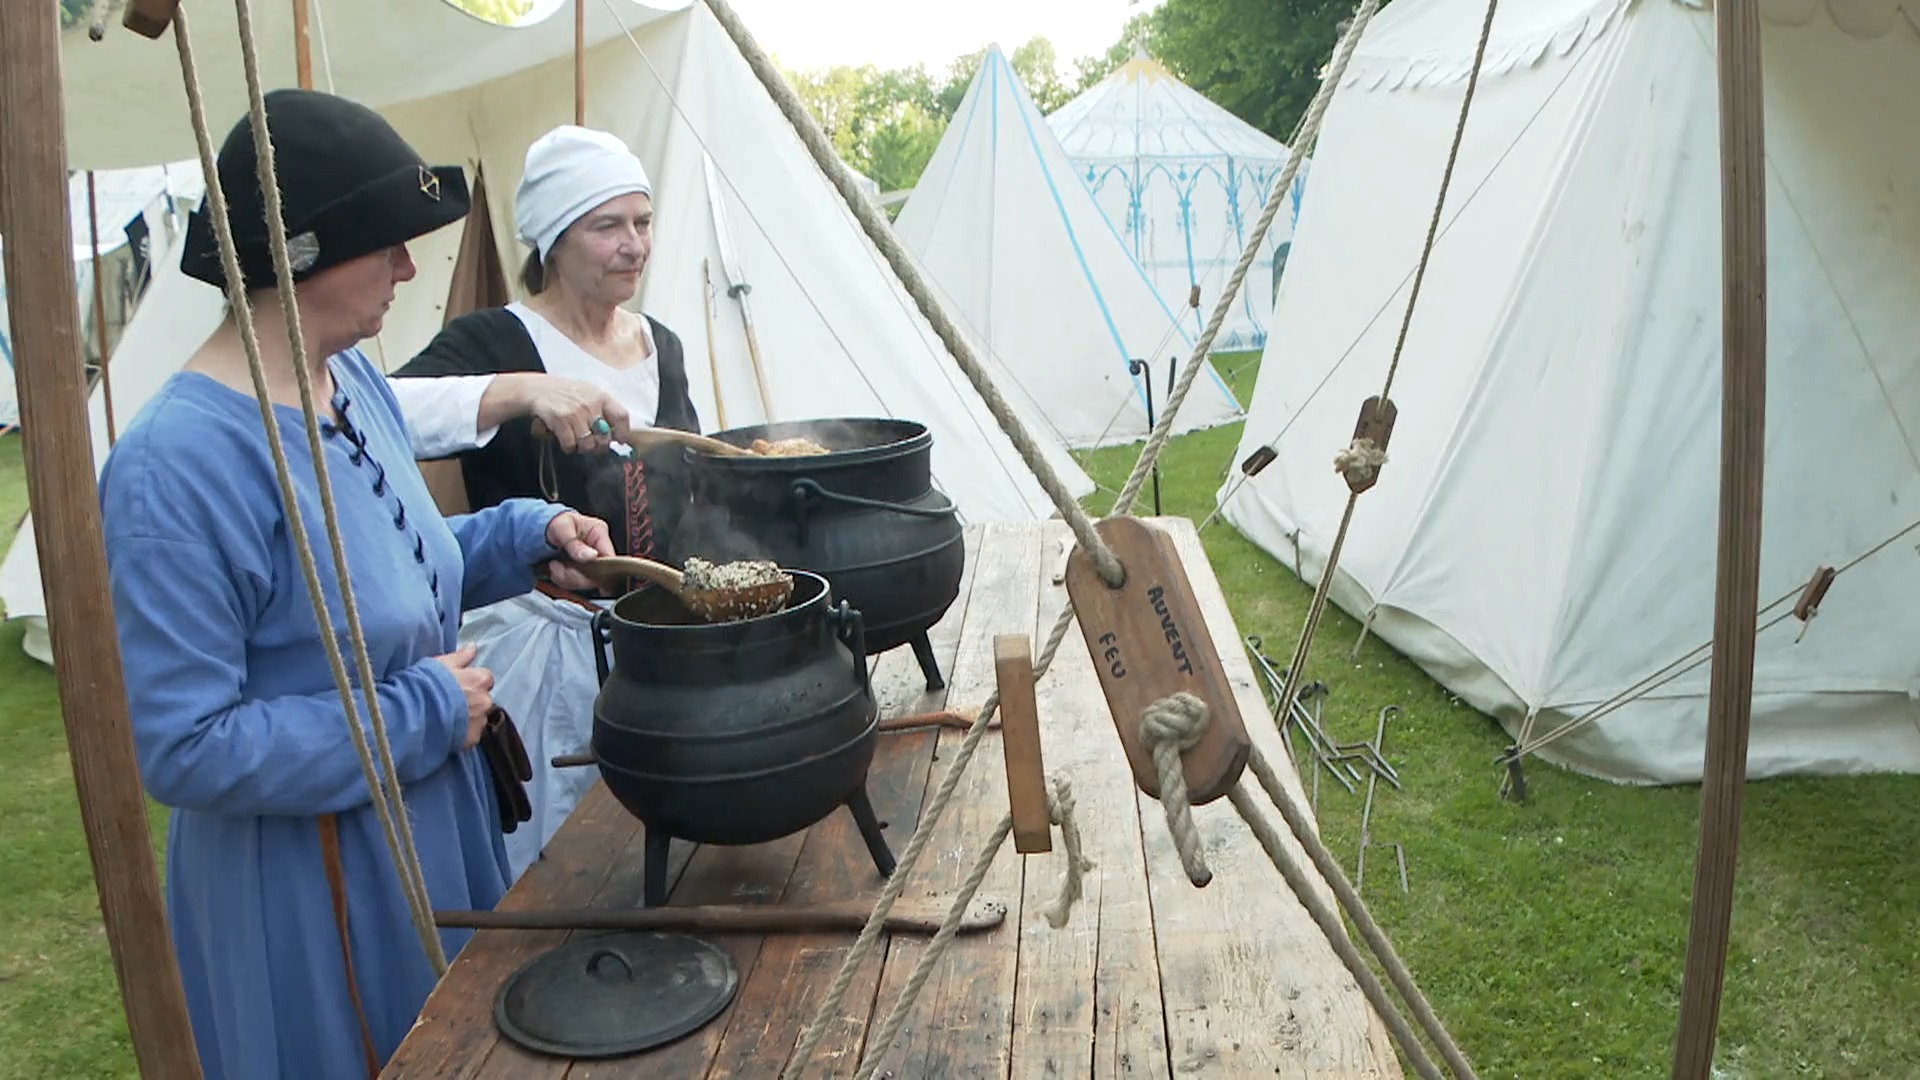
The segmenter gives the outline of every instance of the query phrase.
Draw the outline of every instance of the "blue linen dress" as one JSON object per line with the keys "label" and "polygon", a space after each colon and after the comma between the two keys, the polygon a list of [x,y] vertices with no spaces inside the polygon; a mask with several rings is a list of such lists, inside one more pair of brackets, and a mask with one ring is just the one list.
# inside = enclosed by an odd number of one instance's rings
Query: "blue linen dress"
{"label": "blue linen dress", "polygon": [[[436,979],[411,920],[349,733],[285,517],[257,401],[201,374],[175,374],[123,433],[101,473],[101,494],[110,579],[142,779],[152,796],[172,809],[165,865],[169,918],[206,1080],[360,1077],[367,1072],[360,1025],[350,999],[320,846],[317,815],[337,813],[355,967],[377,1054],[383,1063],[407,1034]],[[535,564],[554,555],[544,529],[564,506],[523,499],[452,519],[440,516],[415,465],[398,405],[377,369],[356,348],[330,359],[346,425],[326,424],[325,451],[359,613],[431,903],[438,909],[491,909],[507,889],[507,863],[492,785],[478,749],[462,752],[468,713],[456,679],[433,656],[455,651],[460,612],[531,590]],[[358,682],[301,412],[276,405],[279,427],[336,633],[353,682]],[[472,934],[449,930],[440,934],[449,960]],[[371,718],[362,699],[359,714],[371,740]]]}

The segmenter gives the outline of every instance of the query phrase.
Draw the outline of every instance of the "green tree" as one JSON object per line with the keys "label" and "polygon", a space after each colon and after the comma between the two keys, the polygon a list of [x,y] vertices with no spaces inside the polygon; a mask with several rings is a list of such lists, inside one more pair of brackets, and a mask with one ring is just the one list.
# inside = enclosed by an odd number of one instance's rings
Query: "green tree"
{"label": "green tree", "polygon": [[[483,20],[500,25],[513,26],[528,14],[532,6],[532,0],[448,0],[455,6]],[[571,0],[571,2],[584,2],[584,0]]]}
{"label": "green tree", "polygon": [[1339,24],[1351,13],[1349,0],[1168,0],[1150,14],[1149,48],[1179,79],[1278,140],[1287,140],[1319,87],[1319,72],[1337,41]]}

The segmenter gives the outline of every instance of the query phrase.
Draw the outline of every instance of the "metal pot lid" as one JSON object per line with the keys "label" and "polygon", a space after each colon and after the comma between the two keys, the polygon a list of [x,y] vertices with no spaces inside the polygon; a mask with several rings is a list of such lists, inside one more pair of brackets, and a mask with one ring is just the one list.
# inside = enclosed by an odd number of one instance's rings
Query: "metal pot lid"
{"label": "metal pot lid", "polygon": [[706,941],[680,934],[633,931],[578,938],[525,965],[507,981],[496,1000],[495,1021],[504,1035],[527,1050],[568,1058],[602,1058],[636,1053],[674,1041],[704,1026],[730,1005],[740,982],[737,968],[728,952]]}

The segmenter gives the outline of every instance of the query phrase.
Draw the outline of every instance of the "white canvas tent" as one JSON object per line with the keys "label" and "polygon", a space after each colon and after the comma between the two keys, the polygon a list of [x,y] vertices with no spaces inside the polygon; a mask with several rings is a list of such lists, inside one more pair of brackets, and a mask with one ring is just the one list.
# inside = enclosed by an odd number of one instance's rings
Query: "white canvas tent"
{"label": "white canvas tent", "polygon": [[[1178,80],[1161,64],[1138,50],[1133,58],[1050,115],[1047,121],[1082,179],[1169,306],[1182,311],[1196,340],[1202,333],[1290,156],[1290,149]],[[1216,353],[1263,347],[1272,304],[1305,190],[1307,169],[1303,162],[1214,343]],[[1190,291],[1200,287],[1200,307],[1189,307]]]}
{"label": "white canvas tent", "polygon": [[[933,431],[935,480],[973,521],[1046,518],[1053,506],[732,44],[704,7],[615,1],[589,10],[587,123],[624,137],[646,163],[655,185],[656,244],[639,303],[682,337],[696,406],[712,431],[724,399],[729,425],[818,416],[897,416],[925,422]],[[509,267],[518,267],[525,250],[512,238],[512,196],[527,145],[550,126],[572,121],[571,18],[506,29],[477,20],[436,0],[332,0],[327,11],[335,91],[379,108],[429,160],[469,162],[483,167],[498,249]],[[96,45],[81,31],[65,39],[66,77],[84,105],[69,108],[69,132],[76,164],[140,153],[166,159],[194,146],[179,99],[177,57],[167,45],[115,33]],[[220,293],[179,276],[176,257],[156,270],[155,299],[165,286],[176,300],[145,305],[113,358],[116,414],[127,418],[205,336],[219,316]],[[461,227],[454,225],[412,245],[420,276],[402,288],[380,338],[368,347],[389,368],[403,364],[441,325]],[[12,617],[39,614],[41,596],[30,531],[23,531],[0,573],[0,599]],[[290,20],[268,7],[255,17],[267,79],[274,86],[293,82]],[[236,59],[228,69],[202,59],[212,114],[237,118],[245,105]],[[726,286],[736,277],[745,284],[772,401],[762,407],[740,307]],[[220,56],[216,43],[234,38],[232,16],[214,7],[193,25],[202,56]],[[1072,490],[1084,496],[1094,485],[1041,424],[1029,423]],[[415,99],[382,60],[404,55],[446,92]],[[145,90],[145,97],[83,90],[102,80]],[[710,354],[704,262],[712,275],[715,330]],[[108,449],[98,419],[93,432],[97,463]],[[124,126],[132,150],[111,141]]]}
{"label": "white canvas tent", "polygon": [[[183,225],[186,209],[202,190],[197,162],[185,161],[168,165],[106,170],[94,174],[91,201],[86,172],[74,172],[69,179],[69,199],[80,328],[89,356],[97,354],[99,334],[93,297],[94,226],[97,222],[107,324],[104,332],[115,338],[124,327],[139,292],[134,270],[153,250],[163,250]],[[13,352],[4,278],[0,274],[0,432],[17,425],[19,417],[12,372]],[[129,227],[137,216],[145,226],[138,250],[129,246]]]}
{"label": "white canvas tent", "polygon": [[[1078,448],[1138,441],[1148,432],[1144,376],[1129,374],[1129,359],[1146,359],[1159,382],[1155,398],[1164,396],[1168,363],[1189,357],[1195,336],[1158,293],[1094,203],[1002,52],[992,46],[894,227],[925,273],[946,295],[978,346],[994,356],[1004,390],[1019,397],[1069,445]],[[1237,419],[1241,409],[1223,380],[1209,367],[1180,413],[1179,432]]]}
{"label": "white canvas tent", "polygon": [[[1394,394],[1400,413],[1379,485],[1362,496],[1334,585],[1334,600],[1510,731],[1540,736],[1680,661],[1706,656],[1714,608],[1721,303],[1717,103],[1712,12],[1674,0],[1557,0],[1501,10]],[[1817,566],[1845,566],[1920,519],[1920,198],[1920,11],[1913,5],[1798,0],[1765,6],[1769,284],[1768,440],[1762,582],[1763,623],[1788,611]],[[1330,462],[1349,439],[1360,402],[1380,389],[1430,215],[1485,8],[1481,0],[1400,0],[1373,22],[1333,103],[1317,151],[1317,176],[1271,330],[1288,357],[1263,369],[1239,458],[1271,441],[1279,459],[1225,502],[1224,515],[1258,543],[1317,582],[1348,493]],[[1909,532],[1838,579],[1801,642],[1793,618],[1759,635],[1749,774],[1920,771],[1919,567]],[[1540,749],[1545,758],[1619,782],[1692,782],[1702,774],[1708,666],[1703,660],[1674,681]]]}

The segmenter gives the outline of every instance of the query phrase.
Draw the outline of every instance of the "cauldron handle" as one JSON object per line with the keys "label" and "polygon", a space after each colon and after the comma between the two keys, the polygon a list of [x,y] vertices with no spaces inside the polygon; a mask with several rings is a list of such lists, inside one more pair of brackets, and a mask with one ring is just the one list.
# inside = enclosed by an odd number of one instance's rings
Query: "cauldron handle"
{"label": "cauldron handle", "polygon": [[789,493],[793,503],[799,545],[803,547],[807,544],[809,514],[813,500],[837,502],[857,507],[933,519],[955,516],[958,506],[950,502],[944,508],[925,508],[849,495],[824,489],[816,480],[800,479],[790,484]]}
{"label": "cauldron handle", "polygon": [[608,629],[611,619],[611,612],[602,608],[592,618],[593,649],[599,684],[603,687],[610,676],[610,670],[606,650],[610,643],[610,634]]}
{"label": "cauldron handle", "polygon": [[863,617],[857,609],[853,609],[848,601],[842,599],[834,608],[829,610],[829,616],[836,625],[836,637],[849,648],[853,656],[853,663],[859,680],[863,689],[870,690],[869,677],[865,646]]}

